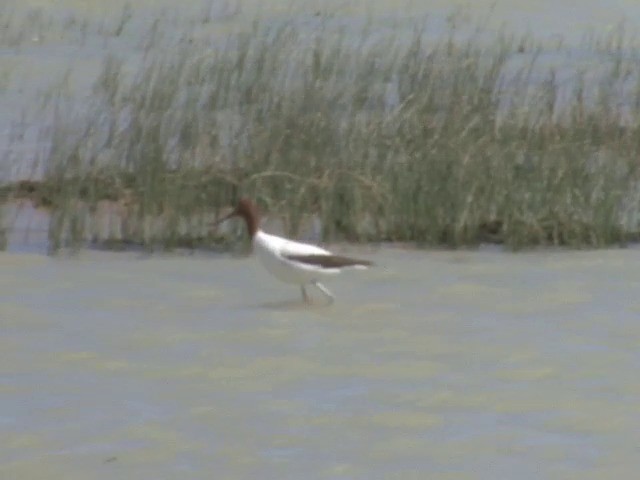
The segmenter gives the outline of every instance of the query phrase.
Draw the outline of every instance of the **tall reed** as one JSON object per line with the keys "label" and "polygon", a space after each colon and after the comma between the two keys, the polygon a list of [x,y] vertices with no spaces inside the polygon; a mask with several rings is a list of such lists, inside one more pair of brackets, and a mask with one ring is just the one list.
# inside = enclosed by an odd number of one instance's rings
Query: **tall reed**
{"label": "tall reed", "polygon": [[251,31],[231,35],[213,47],[189,38],[172,49],[156,49],[150,40],[141,62],[131,75],[123,58],[109,56],[94,87],[93,104],[81,111],[79,131],[67,117],[57,119],[45,182],[60,186],[53,190],[54,218],[50,235],[54,249],[96,235],[90,216],[104,200],[117,203],[123,219],[119,238],[149,246],[206,245],[218,241],[208,227],[211,218],[241,194],[255,197],[263,209],[282,218],[287,234],[296,235],[310,213],[321,219],[324,240],[415,242],[422,245],[469,246],[484,241],[503,242],[512,248],[539,245],[601,246],[633,239],[637,230],[640,87],[639,67],[622,40],[585,46],[600,71],[598,80],[585,82],[585,72],[574,71],[567,82],[560,82],[557,67],[544,65],[544,58],[563,54],[545,51],[531,38],[498,33],[487,39],[486,31],[471,36],[453,27],[437,36],[420,24],[382,33],[369,23],[359,28],[337,28],[326,18],[317,20],[313,28],[297,21],[274,22],[256,21]]}

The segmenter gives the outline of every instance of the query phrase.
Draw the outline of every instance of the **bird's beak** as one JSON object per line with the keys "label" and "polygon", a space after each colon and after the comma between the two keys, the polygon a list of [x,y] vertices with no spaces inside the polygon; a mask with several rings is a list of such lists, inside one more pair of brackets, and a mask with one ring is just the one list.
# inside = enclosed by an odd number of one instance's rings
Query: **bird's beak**
{"label": "bird's beak", "polygon": [[233,211],[227,215],[213,222],[211,225],[213,227],[217,226],[227,220],[237,215],[236,211],[235,210]]}

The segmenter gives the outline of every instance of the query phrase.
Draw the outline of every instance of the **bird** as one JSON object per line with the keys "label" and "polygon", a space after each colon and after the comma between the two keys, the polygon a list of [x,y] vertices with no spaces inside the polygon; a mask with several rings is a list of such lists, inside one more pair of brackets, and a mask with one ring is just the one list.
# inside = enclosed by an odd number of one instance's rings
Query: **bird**
{"label": "bird", "polygon": [[250,198],[242,197],[238,201],[233,211],[215,222],[214,226],[234,217],[239,217],[243,219],[252,242],[253,250],[267,271],[277,279],[285,283],[299,285],[304,303],[310,303],[310,299],[305,287],[313,285],[324,295],[330,305],[336,298],[319,280],[336,275],[347,269],[366,269],[374,265],[372,261],[337,255],[317,246],[292,240],[264,232],[260,227],[260,215],[256,205]]}

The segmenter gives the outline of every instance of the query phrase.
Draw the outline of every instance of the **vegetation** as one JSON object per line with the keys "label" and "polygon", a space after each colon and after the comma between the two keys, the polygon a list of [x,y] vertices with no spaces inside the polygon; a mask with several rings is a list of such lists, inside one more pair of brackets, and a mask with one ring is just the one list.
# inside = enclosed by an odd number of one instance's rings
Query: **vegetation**
{"label": "vegetation", "polygon": [[[57,115],[42,182],[12,186],[14,196],[27,196],[52,209],[50,237],[53,252],[64,245],[82,246],[88,238],[111,245],[131,242],[149,247],[202,246],[222,242],[208,226],[213,218],[241,194],[256,198],[264,210],[282,217],[287,235],[296,235],[310,213],[321,220],[324,240],[411,242],[454,247],[496,241],[514,249],[537,245],[602,246],[635,240],[639,206],[638,169],[640,154],[640,68],[636,53],[621,34],[587,42],[580,47],[593,62],[568,74],[548,60],[570,55],[570,51],[542,49],[532,37],[476,31],[466,35],[452,20],[449,30],[435,36],[420,22],[382,32],[372,26],[338,28],[329,17],[314,17],[311,25],[297,20],[282,22],[256,21],[250,31],[229,35],[212,46],[209,40],[186,37],[171,48],[158,48],[153,27],[145,40],[142,59],[133,70],[125,58],[109,55],[94,86],[92,104],[62,108],[52,100]],[[106,208],[117,213],[118,228],[99,236],[96,218]]]}

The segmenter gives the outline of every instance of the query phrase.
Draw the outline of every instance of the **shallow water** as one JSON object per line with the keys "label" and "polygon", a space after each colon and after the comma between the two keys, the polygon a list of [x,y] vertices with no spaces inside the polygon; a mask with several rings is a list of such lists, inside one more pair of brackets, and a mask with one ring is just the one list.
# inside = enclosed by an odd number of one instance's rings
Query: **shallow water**
{"label": "shallow water", "polygon": [[259,478],[264,479],[505,478],[635,478],[640,467],[640,322],[638,249],[585,252],[550,252],[513,255],[494,251],[462,252],[414,251],[384,248],[377,251],[348,251],[375,260],[379,266],[326,283],[338,297],[333,307],[301,306],[298,289],[272,282],[255,259],[201,254],[162,256],[85,252],[74,258],[54,258],[33,254],[0,253],[0,479],[63,478],[68,479]]}

